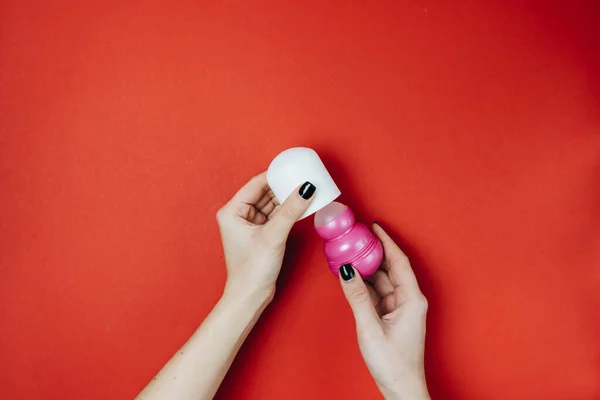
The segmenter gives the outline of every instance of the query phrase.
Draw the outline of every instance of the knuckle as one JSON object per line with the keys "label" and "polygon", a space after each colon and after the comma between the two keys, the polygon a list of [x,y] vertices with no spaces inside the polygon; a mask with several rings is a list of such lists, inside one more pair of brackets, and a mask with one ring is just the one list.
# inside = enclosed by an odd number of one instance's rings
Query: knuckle
{"label": "knuckle", "polygon": [[216,218],[218,222],[222,222],[224,218],[226,211],[225,212],[225,207],[223,207],[219,209],[216,214]]}
{"label": "knuckle", "polygon": [[410,266],[410,261],[408,257],[405,254],[401,253],[403,254],[399,254],[393,258],[390,262],[391,265],[401,264]]}
{"label": "knuckle", "polygon": [[280,210],[282,217],[289,221],[296,221],[297,219],[297,212],[296,210],[293,206],[289,205],[285,207],[284,207]]}
{"label": "knuckle", "polygon": [[403,253],[400,257],[401,261],[406,264],[409,265],[410,265],[410,261],[409,257],[405,254]]}
{"label": "knuckle", "polygon": [[428,301],[426,297],[422,294],[419,294],[414,300],[413,302],[416,308],[422,312],[426,312],[428,309]]}
{"label": "knuckle", "polygon": [[260,175],[256,175],[252,177],[249,182],[252,183],[254,183],[258,181],[260,177]]}
{"label": "knuckle", "polygon": [[256,175],[249,180],[248,184],[251,185],[257,185],[261,180],[261,175]]}
{"label": "knuckle", "polygon": [[362,303],[366,301],[369,301],[370,299],[369,293],[366,287],[357,287],[352,289],[350,293],[350,297],[354,303]]}

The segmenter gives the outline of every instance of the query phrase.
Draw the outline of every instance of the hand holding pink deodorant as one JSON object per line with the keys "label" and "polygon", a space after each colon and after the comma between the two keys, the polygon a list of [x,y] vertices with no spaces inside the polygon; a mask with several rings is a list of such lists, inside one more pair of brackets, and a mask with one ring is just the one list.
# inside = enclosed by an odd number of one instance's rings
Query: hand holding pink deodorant
{"label": "hand holding pink deodorant", "polygon": [[300,185],[308,181],[316,186],[315,198],[302,219],[316,212],[314,221],[315,229],[324,242],[323,250],[328,262],[331,272],[337,276],[342,265],[350,263],[359,273],[363,279],[371,275],[379,268],[383,258],[383,249],[381,243],[364,224],[355,221],[355,217],[351,209],[343,204],[334,201],[341,193],[316,152],[308,148],[297,147],[286,150],[279,154],[271,163],[267,172],[267,180],[276,198],[281,203]]}

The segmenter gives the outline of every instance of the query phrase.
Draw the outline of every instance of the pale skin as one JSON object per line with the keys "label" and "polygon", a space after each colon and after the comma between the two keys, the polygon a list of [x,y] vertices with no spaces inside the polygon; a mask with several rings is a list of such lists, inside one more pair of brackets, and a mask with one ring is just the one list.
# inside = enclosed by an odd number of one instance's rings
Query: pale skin
{"label": "pale skin", "polygon": [[[282,205],[277,201],[267,184],[266,175],[262,173],[251,180],[216,214],[222,239],[227,271],[227,279],[222,297],[192,336],[140,393],[136,399],[175,399],[192,400],[213,398],[242,344],[262,313],[273,299],[289,233],[294,224],[304,213],[312,201],[307,185],[301,185]],[[355,276],[347,281],[340,277],[341,286],[355,316],[359,346],[367,366],[385,399],[429,399],[423,365],[427,302],[421,292],[409,262],[405,255],[379,225],[375,224],[372,230],[384,245],[385,257],[381,267],[366,285],[355,270]]]}

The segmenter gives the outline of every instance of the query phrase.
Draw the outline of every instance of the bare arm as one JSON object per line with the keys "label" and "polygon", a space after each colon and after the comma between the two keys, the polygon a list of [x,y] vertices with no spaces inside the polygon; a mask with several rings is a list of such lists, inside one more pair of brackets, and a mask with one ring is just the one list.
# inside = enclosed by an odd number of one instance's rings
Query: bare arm
{"label": "bare arm", "polygon": [[269,189],[264,173],[252,179],[218,212],[217,217],[221,234],[227,270],[227,281],[223,295],[212,311],[188,341],[171,359],[136,398],[148,400],[169,399],[187,400],[210,399],[214,396],[241,346],[263,311],[273,298],[275,291],[275,284],[281,268],[287,238],[294,223],[303,214],[310,204],[315,187],[308,182],[303,185],[280,206]]}
{"label": "bare arm", "polygon": [[243,342],[268,303],[268,299],[255,296],[246,299],[229,295],[224,295],[201,325],[183,347],[179,350],[140,394],[136,399],[210,399],[214,396]]}

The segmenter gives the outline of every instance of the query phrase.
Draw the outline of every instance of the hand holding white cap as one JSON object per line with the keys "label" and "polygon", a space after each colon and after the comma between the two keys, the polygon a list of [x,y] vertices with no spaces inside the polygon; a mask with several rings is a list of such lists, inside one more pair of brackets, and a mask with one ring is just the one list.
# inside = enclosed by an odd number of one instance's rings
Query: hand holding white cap
{"label": "hand holding white cap", "polygon": [[316,193],[311,205],[301,218],[302,219],[314,213],[334,201],[341,193],[321,160],[315,151],[309,148],[301,147],[296,147],[284,151],[277,156],[271,163],[267,172],[267,181],[272,191],[279,202],[282,203],[287,199],[289,195],[301,185],[308,181],[317,187]]}

